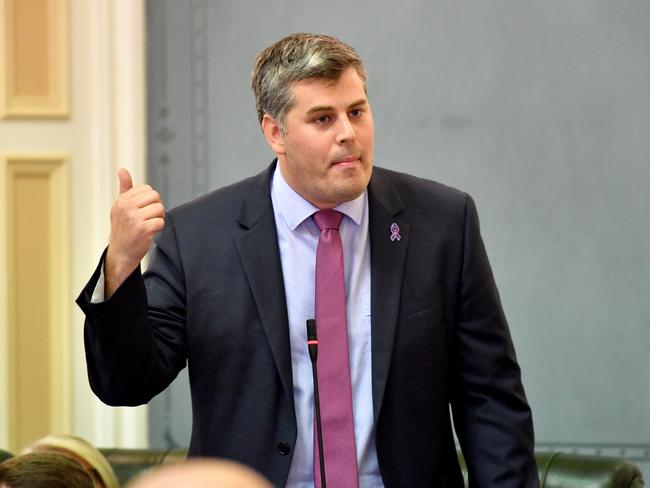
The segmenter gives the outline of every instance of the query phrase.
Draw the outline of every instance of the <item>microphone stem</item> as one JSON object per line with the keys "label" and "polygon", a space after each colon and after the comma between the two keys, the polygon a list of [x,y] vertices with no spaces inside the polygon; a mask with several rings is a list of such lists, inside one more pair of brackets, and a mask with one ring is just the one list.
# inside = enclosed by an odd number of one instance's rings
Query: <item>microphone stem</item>
{"label": "microphone stem", "polygon": [[326,488],[325,468],[322,438],[321,418],[317,371],[316,364],[314,360],[312,363],[313,380],[314,384],[314,392],[315,408],[316,420],[317,438],[319,455],[319,459],[321,483],[321,488]]}

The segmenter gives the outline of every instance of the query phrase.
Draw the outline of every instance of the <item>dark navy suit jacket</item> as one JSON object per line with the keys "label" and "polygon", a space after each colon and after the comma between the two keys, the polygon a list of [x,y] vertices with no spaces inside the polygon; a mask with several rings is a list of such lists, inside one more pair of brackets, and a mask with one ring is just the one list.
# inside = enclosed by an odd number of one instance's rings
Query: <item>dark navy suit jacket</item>
{"label": "dark navy suit jacket", "polygon": [[[480,233],[475,205],[468,195],[438,183],[375,167],[368,187],[371,255],[371,296],[372,386],[378,460],[385,487],[461,487],[462,482],[452,431],[451,408],[454,426],[468,465],[471,486],[520,488],[537,486],[531,413],[526,400],[511,339]],[[193,418],[190,455],[228,457],[254,467],[280,487],[286,483],[296,436],[288,322],[281,266],[270,191],[273,165],[261,174],[216,191],[170,211],[146,273],[134,272],[108,301],[96,305],[89,302],[100,271],[99,267],[77,301],[86,314],[85,343],[89,377],[92,390],[108,405],[142,405],[164,389],[187,363],[191,387]],[[398,224],[401,239],[391,240],[391,225]]]}

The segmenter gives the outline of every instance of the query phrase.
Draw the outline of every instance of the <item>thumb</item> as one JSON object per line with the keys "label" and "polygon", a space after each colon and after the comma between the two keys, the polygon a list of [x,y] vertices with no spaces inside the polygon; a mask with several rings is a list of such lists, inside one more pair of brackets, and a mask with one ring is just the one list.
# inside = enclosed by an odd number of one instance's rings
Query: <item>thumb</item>
{"label": "thumb", "polygon": [[128,170],[122,168],[118,171],[119,185],[120,188],[119,193],[121,194],[127,191],[133,187],[132,178]]}

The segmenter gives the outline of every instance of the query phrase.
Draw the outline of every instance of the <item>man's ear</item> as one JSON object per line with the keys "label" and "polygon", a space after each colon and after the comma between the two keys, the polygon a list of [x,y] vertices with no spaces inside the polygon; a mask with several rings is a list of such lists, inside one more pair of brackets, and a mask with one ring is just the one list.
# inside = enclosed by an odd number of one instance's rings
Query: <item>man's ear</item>
{"label": "man's ear", "polygon": [[268,144],[276,155],[285,155],[285,150],[284,136],[278,122],[268,114],[264,114],[262,121],[262,130]]}

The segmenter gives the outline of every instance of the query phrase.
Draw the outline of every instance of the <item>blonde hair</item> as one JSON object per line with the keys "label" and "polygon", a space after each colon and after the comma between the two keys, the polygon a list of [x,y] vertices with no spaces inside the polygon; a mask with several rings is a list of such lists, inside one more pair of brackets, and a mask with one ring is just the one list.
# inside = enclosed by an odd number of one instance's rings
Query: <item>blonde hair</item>
{"label": "blonde hair", "polygon": [[266,112],[277,121],[284,132],[285,116],[293,105],[293,100],[290,83],[310,79],[324,79],[336,82],[349,67],[354,68],[365,85],[367,73],[362,60],[353,48],[334,37],[316,34],[296,33],[283,38],[259,53],[256,58],[251,78],[251,85],[255,98],[259,122],[261,123]]}
{"label": "blonde hair", "polygon": [[79,437],[68,435],[49,435],[36,441],[27,447],[22,454],[33,452],[46,452],[50,451],[63,453],[78,461],[82,461],[90,466],[95,471],[106,488],[119,488],[120,486],[116,476],[111,466],[99,450],[87,441]]}

